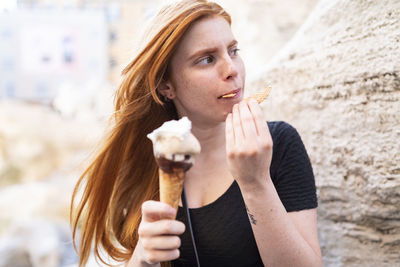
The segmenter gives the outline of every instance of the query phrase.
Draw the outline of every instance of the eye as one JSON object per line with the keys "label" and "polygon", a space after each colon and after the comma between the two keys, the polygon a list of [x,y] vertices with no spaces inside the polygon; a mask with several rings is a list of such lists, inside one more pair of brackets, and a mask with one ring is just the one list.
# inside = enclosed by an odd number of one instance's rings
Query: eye
{"label": "eye", "polygon": [[207,56],[205,57],[200,59],[195,63],[201,65],[206,65],[212,63],[214,60],[215,59],[211,56]]}
{"label": "eye", "polygon": [[230,56],[237,56],[239,51],[241,50],[239,49],[235,46],[235,47],[230,48],[230,52],[229,50],[230,54]]}

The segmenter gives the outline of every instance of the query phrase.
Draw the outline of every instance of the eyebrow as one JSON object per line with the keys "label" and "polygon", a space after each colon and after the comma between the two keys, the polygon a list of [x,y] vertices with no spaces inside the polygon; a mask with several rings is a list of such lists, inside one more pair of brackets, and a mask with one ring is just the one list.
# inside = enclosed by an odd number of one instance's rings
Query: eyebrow
{"label": "eyebrow", "polygon": [[[189,55],[188,60],[191,60],[195,58],[206,54],[210,54],[214,53],[219,50],[218,49],[217,47],[210,47],[212,48],[207,48],[199,50],[195,52],[190,56]],[[236,40],[232,40],[228,46],[228,48],[230,48],[238,44],[238,41]]]}

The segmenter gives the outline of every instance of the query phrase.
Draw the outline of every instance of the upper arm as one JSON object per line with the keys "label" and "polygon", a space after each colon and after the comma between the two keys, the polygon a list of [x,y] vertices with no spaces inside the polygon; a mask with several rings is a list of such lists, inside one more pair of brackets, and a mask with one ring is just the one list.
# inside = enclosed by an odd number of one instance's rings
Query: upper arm
{"label": "upper arm", "polygon": [[317,256],[321,258],[321,252],[319,244],[318,236],[317,221],[317,215],[316,208],[310,209],[292,212],[288,212],[288,216],[295,226],[297,230],[315,252]]}

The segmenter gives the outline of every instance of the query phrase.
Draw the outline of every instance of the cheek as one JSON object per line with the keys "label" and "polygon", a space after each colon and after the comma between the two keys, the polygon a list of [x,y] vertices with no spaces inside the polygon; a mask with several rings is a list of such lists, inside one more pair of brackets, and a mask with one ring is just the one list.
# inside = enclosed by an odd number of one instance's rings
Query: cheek
{"label": "cheek", "polygon": [[240,57],[239,61],[239,65],[238,68],[240,77],[242,78],[243,84],[243,86],[245,82],[246,72],[245,66],[243,61]]}
{"label": "cheek", "polygon": [[194,100],[192,99],[198,97],[199,90],[197,90],[198,84],[196,83],[196,79],[193,79],[189,74],[189,76],[184,73],[180,73],[182,74],[177,77],[176,77],[174,86],[176,95],[178,99],[182,102],[189,102]]}
{"label": "cheek", "polygon": [[176,82],[177,94],[183,96],[191,95],[192,96],[196,95],[197,96],[207,93],[208,90],[212,90],[213,86],[215,86],[215,78],[211,76],[212,74],[202,71],[201,72],[190,70],[192,71],[184,71],[176,78]]}
{"label": "cheek", "polygon": [[190,82],[190,77],[187,77],[187,74],[183,71],[179,69],[178,70],[174,70],[171,80],[173,86],[176,94],[179,95],[185,92],[187,90],[185,89],[191,86],[189,86]]}

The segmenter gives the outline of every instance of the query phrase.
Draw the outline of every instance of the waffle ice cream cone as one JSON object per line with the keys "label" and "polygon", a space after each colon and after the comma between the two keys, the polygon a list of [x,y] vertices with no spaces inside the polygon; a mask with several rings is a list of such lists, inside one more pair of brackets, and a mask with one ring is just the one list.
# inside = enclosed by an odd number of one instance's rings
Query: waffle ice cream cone
{"label": "waffle ice cream cone", "polygon": [[191,121],[186,117],[184,117],[178,121],[174,120],[168,121],[148,135],[148,138],[152,140],[155,159],[159,167],[159,171],[160,201],[168,204],[177,209],[178,207],[183,188],[185,172],[189,170],[194,163],[194,156],[200,153],[200,146],[199,142],[191,132]]}
{"label": "waffle ice cream cone", "polygon": [[170,205],[175,209],[177,209],[179,204],[181,195],[182,194],[185,172],[183,169],[173,169],[173,171],[169,173],[165,172],[161,169],[159,169],[159,176],[160,198],[160,202],[166,203]]}
{"label": "waffle ice cream cone", "polygon": [[245,100],[247,101],[251,99],[255,99],[258,103],[259,104],[261,104],[269,95],[272,87],[270,86],[269,86],[263,91],[261,91],[256,93],[251,96],[250,96]]}

